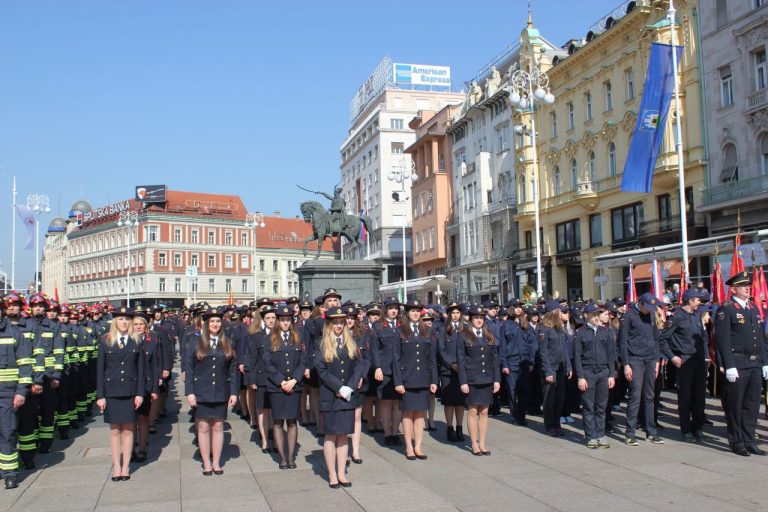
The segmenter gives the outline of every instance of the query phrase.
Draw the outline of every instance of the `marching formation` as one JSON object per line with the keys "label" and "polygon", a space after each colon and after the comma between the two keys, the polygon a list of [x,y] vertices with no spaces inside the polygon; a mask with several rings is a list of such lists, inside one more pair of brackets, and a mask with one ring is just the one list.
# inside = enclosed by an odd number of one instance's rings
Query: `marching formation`
{"label": "marching formation", "polygon": [[625,444],[639,446],[637,431],[643,429],[650,444],[663,444],[658,417],[661,388],[676,387],[681,440],[688,442],[705,442],[707,385],[720,383],[730,449],[740,456],[765,455],[755,442],[763,385],[768,376],[765,326],[750,296],[749,276],[743,271],[727,281],[734,297],[713,311],[706,289],[687,289],[675,307],[646,293],[628,305],[620,297],[605,302],[542,300],[530,305],[514,298],[502,307],[497,303],[432,305],[390,298],[363,306],[347,301],[332,287],[312,302],[293,297],[279,303],[264,298],[243,306],[211,307],[203,302],[174,313],[157,306],[132,309],[105,304],[71,307],[38,294],[26,299],[14,291],[4,296],[0,335],[0,468],[7,489],[17,487],[18,468],[33,469],[35,453],[51,451],[55,432],[65,440],[91,412],[94,402],[109,426],[114,482],[129,480],[130,462],[146,462],[148,440],[164,410],[178,344],[183,384],[205,477],[223,474],[224,421],[232,408],[257,431],[262,453],[277,453],[280,470],[296,469],[299,424],[321,437],[329,487],[350,487],[349,465],[363,463],[360,440],[365,423],[369,435],[382,434],[385,446],[401,447],[408,462],[429,459],[423,444],[424,430],[435,431],[435,399],[443,404],[447,443],[468,443],[473,456],[491,456],[486,442],[490,419],[507,403],[513,424],[524,427],[529,414],[541,414],[547,436],[563,436],[562,422],[573,423],[572,413],[581,412],[586,448],[610,448],[608,434],[618,434],[613,415],[626,399]]}

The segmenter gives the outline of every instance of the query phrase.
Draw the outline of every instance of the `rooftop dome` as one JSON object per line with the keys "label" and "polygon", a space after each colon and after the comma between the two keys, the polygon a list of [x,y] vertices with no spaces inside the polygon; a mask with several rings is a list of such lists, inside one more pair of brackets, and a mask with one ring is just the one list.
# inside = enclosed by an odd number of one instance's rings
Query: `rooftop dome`
{"label": "rooftop dome", "polygon": [[67,223],[66,219],[59,217],[55,217],[57,218],[52,219],[47,230],[48,233],[62,233],[66,231],[66,227]]}
{"label": "rooftop dome", "polygon": [[75,217],[77,212],[88,212],[92,211],[92,207],[87,201],[83,200],[79,200],[74,203],[70,209],[69,216],[71,218]]}

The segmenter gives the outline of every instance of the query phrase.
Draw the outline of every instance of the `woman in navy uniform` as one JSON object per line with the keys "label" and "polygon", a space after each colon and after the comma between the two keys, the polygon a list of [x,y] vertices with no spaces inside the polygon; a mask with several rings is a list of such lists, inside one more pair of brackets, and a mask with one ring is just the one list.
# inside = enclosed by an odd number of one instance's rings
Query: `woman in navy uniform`
{"label": "woman in navy uniform", "polygon": [[149,312],[138,309],[132,319],[134,340],[139,344],[144,360],[146,387],[143,401],[141,407],[137,410],[139,443],[138,450],[134,456],[135,462],[145,462],[147,457],[148,435],[150,431],[150,412],[152,407],[156,407],[155,401],[157,400],[162,379],[162,369],[161,342],[156,332],[147,330],[150,316]]}
{"label": "woman in navy uniform", "polygon": [[461,306],[454,302],[446,308],[449,318],[444,328],[440,329],[438,341],[438,355],[441,401],[443,405],[447,429],[447,441],[452,442],[464,442],[463,427],[464,412],[466,396],[461,392],[458,372],[457,353],[459,345],[459,340],[465,325],[462,316]]}
{"label": "woman in navy uniform", "polygon": [[354,396],[361,385],[366,367],[359,350],[349,330],[345,328],[346,315],[340,307],[332,307],[325,312],[325,325],[321,343],[316,353],[315,364],[321,382],[319,404],[325,436],[324,445],[324,455],[331,488],[350,487],[352,483],[344,479],[348,449],[347,436],[353,433],[356,402]]}
{"label": "woman in navy uniform", "polygon": [[129,465],[133,447],[134,430],[137,419],[136,411],[143,404],[146,385],[145,368],[145,361],[139,345],[132,335],[133,331],[132,322],[133,312],[124,307],[116,310],[108,333],[100,339],[98,348],[97,381],[97,406],[104,414],[104,421],[110,424],[110,442],[113,464],[113,472],[112,481],[130,480]]}
{"label": "woman in navy uniform", "polygon": [[498,342],[485,324],[485,311],[481,306],[475,305],[467,309],[471,324],[465,326],[464,330],[458,341],[457,364],[461,391],[466,395],[469,413],[467,422],[473,454],[477,456],[491,455],[485,444],[488,425],[488,410],[493,401],[493,395],[499,391],[501,381],[498,348]]}
{"label": "woman in navy uniform", "polygon": [[567,353],[567,335],[564,328],[564,324],[567,320],[567,315],[562,308],[567,307],[555,301],[550,301],[545,304],[546,312],[542,320],[542,324],[538,332],[539,349],[541,356],[541,372],[543,396],[544,426],[549,436],[563,436],[565,432],[561,429],[560,414],[566,397],[566,381],[572,377],[571,363]]}
{"label": "woman in navy uniform", "polygon": [[[435,352],[437,353],[438,326],[435,322],[435,317],[432,312],[432,310],[422,310],[422,314],[421,319],[425,326],[428,334],[432,341]],[[439,373],[436,381],[438,389],[436,393],[430,394],[429,407],[427,414],[425,425],[425,430],[432,432],[437,431],[437,429],[434,425],[434,417],[436,400],[436,396],[439,391]]]}
{"label": "woman in navy uniform", "polygon": [[271,423],[271,411],[270,396],[267,392],[267,385],[268,377],[263,356],[265,349],[265,345],[269,343],[269,337],[275,327],[276,319],[274,307],[270,305],[266,305],[259,311],[264,327],[257,331],[258,326],[254,328],[254,324],[250,326],[247,346],[249,367],[248,374],[248,383],[251,390],[255,393],[254,398],[258,427],[260,434],[262,453],[269,453],[268,438],[268,433]]}
{"label": "woman in navy uniform", "polygon": [[380,414],[385,436],[385,442],[388,447],[399,443],[398,431],[401,419],[401,415],[397,405],[401,396],[394,390],[393,373],[393,360],[394,348],[400,339],[399,329],[401,324],[398,320],[400,312],[400,304],[393,296],[384,300],[385,316],[375,328],[375,333],[373,337],[372,364],[375,369],[374,378],[379,384],[377,390],[377,408],[381,409]]}
{"label": "woman in navy uniform", "polygon": [[232,407],[237,403],[239,389],[234,348],[224,332],[222,324],[223,312],[219,309],[208,308],[202,315],[203,322],[201,332],[193,337],[187,351],[185,392],[190,407],[196,407],[197,441],[203,464],[203,475],[222,474],[220,459],[223,448],[224,436],[223,424],[227,413],[227,406]]}
{"label": "woman in navy uniform", "polygon": [[[293,308],[286,305],[278,307],[276,311],[277,325],[266,338],[267,345],[263,352],[264,365],[267,375],[267,387],[273,422],[273,440],[280,458],[279,469],[296,469],[295,454],[298,434],[297,423],[300,411],[301,389],[304,373],[307,367],[305,354],[300,338],[293,325]],[[284,427],[287,423],[287,442]]]}
{"label": "woman in navy uniform", "polygon": [[422,305],[416,299],[408,302],[404,305],[406,318],[398,331],[399,339],[394,347],[393,378],[396,392],[402,396],[399,406],[403,414],[402,422],[406,451],[407,460],[428,459],[422,452],[422,441],[426,415],[430,404],[430,396],[437,391],[437,377],[436,348],[425,325],[421,320]]}
{"label": "woman in navy uniform", "polygon": [[249,324],[247,330],[240,341],[240,346],[236,348],[236,355],[238,362],[238,371],[240,372],[243,385],[246,393],[240,392],[240,401],[243,402],[242,395],[245,394],[245,402],[240,404],[241,408],[246,407],[249,420],[249,426],[254,430],[258,429],[256,402],[256,386],[255,381],[256,375],[251,370],[256,366],[252,359],[259,356],[258,351],[254,349],[256,345],[254,336],[262,330],[262,319],[258,309],[257,301],[251,301],[249,305]]}
{"label": "woman in navy uniform", "polygon": [[363,400],[367,392],[367,380],[366,376],[370,367],[370,351],[364,341],[364,332],[359,320],[360,307],[352,305],[344,308],[346,316],[346,327],[359,349],[360,356],[364,364],[363,373],[364,377],[353,396],[353,400],[355,407],[355,415],[354,430],[351,440],[352,450],[351,461],[357,464],[362,464],[362,460],[360,456],[360,445],[362,426],[362,422]]}
{"label": "woman in navy uniform", "polygon": [[368,433],[373,434],[384,431],[379,429],[380,415],[378,406],[374,407],[376,399],[378,383],[374,377],[375,369],[372,363],[373,335],[375,334],[374,326],[379,322],[381,315],[381,310],[377,304],[373,303],[366,306],[366,317],[362,324],[363,335],[361,345],[364,357],[369,361],[369,368],[364,386],[365,390],[363,401],[362,415],[368,425]]}
{"label": "woman in navy uniform", "polygon": [[588,448],[609,448],[610,444],[605,436],[605,424],[609,390],[614,387],[617,369],[616,362],[616,346],[613,331],[607,326],[610,321],[609,311],[603,306],[588,304],[583,311],[585,323],[577,332],[574,338],[574,365],[578,388],[581,393],[583,422]]}

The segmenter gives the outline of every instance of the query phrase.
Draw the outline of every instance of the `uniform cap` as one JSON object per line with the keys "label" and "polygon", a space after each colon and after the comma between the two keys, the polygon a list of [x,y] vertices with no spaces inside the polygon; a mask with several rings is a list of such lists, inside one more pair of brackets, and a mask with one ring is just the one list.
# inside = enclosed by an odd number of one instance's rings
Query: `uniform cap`
{"label": "uniform cap", "polygon": [[275,313],[278,318],[281,317],[292,317],[294,313],[292,308],[287,305],[280,305],[275,311]]}
{"label": "uniform cap", "polygon": [[653,310],[657,309],[659,302],[649,291],[640,296],[638,302],[643,304],[647,307]]}
{"label": "uniform cap", "polygon": [[335,306],[337,307],[332,307],[328,309],[325,313],[325,320],[337,319],[341,319],[346,318],[346,314],[341,307]]}
{"label": "uniform cap", "polygon": [[749,275],[747,271],[743,271],[736,274],[727,280],[725,284],[728,286],[750,286],[750,282]]}

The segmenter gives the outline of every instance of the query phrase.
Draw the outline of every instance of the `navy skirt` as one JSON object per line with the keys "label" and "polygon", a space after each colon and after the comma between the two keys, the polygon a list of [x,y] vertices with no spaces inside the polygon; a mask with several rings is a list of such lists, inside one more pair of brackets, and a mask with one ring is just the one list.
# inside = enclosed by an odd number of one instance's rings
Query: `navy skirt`
{"label": "navy skirt", "polygon": [[104,413],[104,421],[109,424],[134,424],[137,420],[137,412],[135,408],[134,396],[127,397],[106,397],[106,407]]}
{"label": "navy skirt", "polygon": [[299,418],[301,402],[301,391],[297,390],[290,394],[282,392],[267,392],[271,406],[271,412],[273,420],[295,420]]}
{"label": "navy skirt", "polygon": [[488,384],[478,385],[469,384],[469,393],[466,400],[467,405],[471,406],[482,405],[489,405],[493,403],[493,383]]}
{"label": "navy skirt", "polygon": [[195,419],[218,420],[222,420],[226,419],[227,413],[227,402],[197,402],[195,414]]}
{"label": "navy skirt", "polygon": [[401,395],[396,392],[393,380],[391,375],[384,375],[383,381],[378,384],[377,391],[377,398],[381,400],[400,400]]}
{"label": "navy skirt", "polygon": [[440,378],[440,385],[441,401],[444,406],[465,406],[466,396],[461,391],[457,372],[450,371],[450,375],[442,376]]}
{"label": "navy skirt", "polygon": [[401,399],[399,405],[400,410],[406,412],[419,412],[428,411],[430,404],[430,400],[431,394],[429,388],[414,388],[410,389],[406,388],[405,394],[401,395]]}
{"label": "navy skirt", "polygon": [[323,429],[323,433],[327,435],[349,435],[354,433],[354,417],[355,413],[354,409],[347,409],[349,410],[333,411],[322,411],[321,414]]}
{"label": "navy skirt", "polygon": [[265,386],[259,386],[256,391],[256,404],[255,406],[257,410],[271,409],[270,395],[267,391]]}

